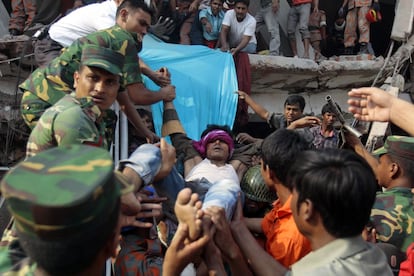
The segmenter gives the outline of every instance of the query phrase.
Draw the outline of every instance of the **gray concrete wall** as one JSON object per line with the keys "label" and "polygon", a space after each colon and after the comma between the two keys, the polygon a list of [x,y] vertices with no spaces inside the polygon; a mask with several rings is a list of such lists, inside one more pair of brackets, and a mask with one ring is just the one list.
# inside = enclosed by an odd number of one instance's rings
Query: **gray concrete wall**
{"label": "gray concrete wall", "polygon": [[0,37],[2,37],[7,34],[8,34],[8,29],[9,15],[3,3],[4,2],[0,2],[0,15],[1,13],[0,22]]}

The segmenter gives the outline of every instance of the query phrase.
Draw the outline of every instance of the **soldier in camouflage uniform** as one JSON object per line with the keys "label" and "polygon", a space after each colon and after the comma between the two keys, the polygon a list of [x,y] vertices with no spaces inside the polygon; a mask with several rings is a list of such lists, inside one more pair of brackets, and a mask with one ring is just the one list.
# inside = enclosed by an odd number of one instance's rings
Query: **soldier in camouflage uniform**
{"label": "soldier in camouflage uniform", "polygon": [[76,90],[74,94],[64,96],[44,112],[39,121],[31,133],[27,145],[27,157],[33,156],[39,152],[55,146],[74,144],[87,144],[108,149],[108,140],[112,137],[107,137],[106,128],[106,123],[103,119],[103,113],[109,109],[116,99],[119,90],[123,64],[124,59],[123,55],[110,49],[100,47],[93,45],[88,45],[83,48],[80,70],[75,72],[74,78]]}
{"label": "soldier in camouflage uniform", "polygon": [[[42,262],[48,261],[49,265],[58,264],[52,275],[60,275],[64,272],[76,275],[80,272],[80,264],[87,265],[87,257],[79,252],[95,248],[96,252],[103,247],[94,247],[96,242],[104,242],[104,239],[94,240],[105,229],[118,231],[107,224],[106,228],[99,219],[111,217],[110,205],[115,202],[109,201],[108,195],[113,201],[119,192],[115,184],[124,178],[130,185],[121,198],[121,226],[152,227],[152,223],[142,222],[135,219],[151,217],[159,215],[161,208],[160,204],[152,203],[143,203],[134,195],[142,186],[151,184],[155,177],[161,178],[168,173],[174,165],[175,157],[174,148],[162,139],[159,147],[149,144],[142,145],[127,159],[121,161],[117,172],[112,173],[113,165],[111,158],[105,150],[83,145],[74,145],[52,148],[27,159],[15,168],[3,179],[2,192],[8,202],[12,215],[16,215],[15,222],[7,228],[0,243],[0,275],[8,271],[23,272],[31,276],[37,265],[51,273]],[[154,262],[154,256],[144,252],[145,257],[140,268],[160,267],[161,265]],[[44,208],[53,207],[55,208],[49,212]],[[65,228],[64,223],[71,224],[70,228]],[[55,227],[45,227],[53,222]],[[33,185],[27,185],[28,181],[34,181]],[[76,244],[76,249],[71,248],[71,244]],[[113,254],[112,250],[104,254]],[[35,215],[34,210],[42,215]],[[82,221],[77,224],[76,219]],[[76,233],[75,237],[69,233]],[[50,248],[43,248],[50,244]],[[107,187],[111,188],[107,193]],[[23,239],[24,245],[20,245]],[[58,223],[62,224],[59,229]],[[60,215],[66,219],[61,219]]]}
{"label": "soldier in camouflage uniform", "polygon": [[[5,176],[1,184],[1,191],[10,212],[13,216],[17,234],[22,246],[28,257],[17,263],[10,263],[6,262],[9,252],[4,248],[0,248],[0,271],[2,275],[15,272],[21,275],[43,275],[48,272],[52,275],[62,275],[62,273],[74,275],[87,271],[93,275],[101,275],[106,259],[114,255],[118,244],[119,226],[118,220],[120,213],[120,198],[121,194],[132,191],[133,186],[128,184],[120,173],[114,172],[112,159],[107,151],[98,148],[80,145],[50,149],[26,160],[18,165]],[[26,183],[36,181],[34,186]]]}
{"label": "soldier in camouflage uniform", "polygon": [[125,112],[136,128],[151,141],[157,140],[156,135],[144,127],[140,118],[129,98],[135,103],[145,105],[154,103],[161,100],[171,100],[175,98],[175,87],[170,85],[161,88],[157,94],[147,90],[143,84],[137,54],[142,49],[142,38],[146,33],[150,23],[152,13],[143,1],[126,0],[118,7],[116,19],[117,24],[111,28],[94,33],[79,39],[66,49],[46,67],[35,70],[26,81],[19,86],[24,92],[21,104],[21,112],[26,123],[33,128],[45,109],[54,104],[66,94],[71,93],[74,81],[73,74],[78,69],[82,55],[82,49],[87,45],[92,44],[111,49],[120,53],[125,56],[125,62],[122,70],[123,76],[122,86],[127,89],[129,94],[120,92],[117,99],[121,106],[125,106]]}
{"label": "soldier in camouflage uniform", "polygon": [[413,227],[414,219],[414,214],[413,195],[411,191],[414,181],[414,138],[402,136],[389,136],[386,141],[383,147],[375,151],[374,154],[379,156],[379,162],[376,171],[379,184],[386,189],[384,192],[378,193],[371,214],[371,221],[373,222],[377,235],[377,241],[389,243],[394,245],[402,251],[405,252],[409,245],[414,242],[414,231]]}

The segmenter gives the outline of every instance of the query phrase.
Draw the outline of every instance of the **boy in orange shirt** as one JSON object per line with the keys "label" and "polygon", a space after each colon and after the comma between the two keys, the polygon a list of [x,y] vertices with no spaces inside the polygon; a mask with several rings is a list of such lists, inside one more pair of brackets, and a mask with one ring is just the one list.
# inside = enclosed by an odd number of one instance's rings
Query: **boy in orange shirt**
{"label": "boy in orange shirt", "polygon": [[[279,197],[273,205],[273,209],[263,218],[240,218],[235,214],[232,223],[232,230],[235,240],[244,242],[238,244],[244,255],[250,262],[251,268],[255,274],[260,274],[260,267],[266,264],[266,259],[270,255],[285,267],[288,268],[304,256],[311,251],[310,243],[299,231],[295,223],[290,206],[292,195],[292,187],[285,185],[288,171],[293,163],[303,151],[307,150],[309,144],[297,133],[291,130],[283,129],[279,129],[264,139],[262,146],[262,160],[261,169],[262,175],[269,189],[274,189]],[[262,250],[255,240],[244,238],[248,235],[251,235],[250,231],[264,234],[266,238],[265,250]]]}

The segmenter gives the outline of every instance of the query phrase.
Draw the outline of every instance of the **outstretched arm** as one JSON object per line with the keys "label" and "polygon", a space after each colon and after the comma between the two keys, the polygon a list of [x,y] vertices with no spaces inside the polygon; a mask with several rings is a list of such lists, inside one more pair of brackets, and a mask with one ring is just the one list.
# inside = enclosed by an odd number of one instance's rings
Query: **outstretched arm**
{"label": "outstretched arm", "polygon": [[358,137],[349,132],[345,132],[345,136],[346,144],[350,147],[359,155],[366,160],[374,172],[375,173],[377,174],[377,168],[379,164],[377,159],[373,156],[371,154],[364,146]]}
{"label": "outstretched arm", "polygon": [[347,93],[351,99],[348,99],[349,111],[353,113],[355,118],[364,121],[382,121],[380,122],[390,121],[406,131],[411,135],[414,135],[414,124],[412,123],[414,120],[414,105],[389,94],[385,91],[381,89],[372,87],[363,87],[365,88],[354,89]]}
{"label": "outstretched arm", "polygon": [[262,106],[253,100],[248,94],[243,91],[237,91],[238,95],[239,93],[239,98],[245,100],[246,103],[253,109],[256,114],[260,116],[263,120],[267,120],[270,114],[270,112]]}
{"label": "outstretched arm", "polygon": [[191,262],[193,262],[201,253],[203,249],[209,240],[209,236],[205,234],[200,238],[194,241],[189,242],[185,242],[186,240],[188,241],[189,230],[187,225],[183,223],[180,223],[170,245],[167,250],[164,258],[163,265],[163,271],[164,275],[175,276],[181,275],[182,270]]}
{"label": "outstretched arm", "polygon": [[131,102],[127,93],[123,92],[121,92],[120,94],[119,92],[117,99],[121,109],[125,114],[130,122],[132,123],[137,131],[138,134],[143,137],[146,137],[149,143],[153,143],[159,141],[159,137],[154,133],[151,131],[144,125],[140,116],[136,109]]}
{"label": "outstretched arm", "polygon": [[211,217],[211,221],[212,221],[216,228],[216,232],[214,236],[214,241],[218,248],[220,249],[221,253],[230,266],[233,275],[252,275],[252,274],[242,253],[239,247],[236,242],[235,242],[231,233],[229,222],[226,219],[225,212],[223,208],[215,206],[212,206],[205,210],[206,214]]}
{"label": "outstretched arm", "polygon": [[158,91],[152,91],[146,88],[143,83],[134,83],[127,86],[128,94],[133,103],[141,105],[150,105],[156,103],[160,101],[170,101],[174,100],[176,95],[175,92],[175,86],[169,85],[163,87]]}
{"label": "outstretched arm", "polygon": [[284,267],[271,256],[266,252],[262,248],[250,232],[243,220],[242,209],[242,205],[239,197],[236,210],[231,223],[231,228],[233,236],[242,251],[244,256],[249,262],[250,266],[253,271],[255,275],[284,275],[288,270]]}
{"label": "outstretched arm", "polygon": [[249,42],[251,38],[251,36],[244,35],[242,39],[239,44],[238,44],[236,48],[232,48],[231,51],[232,55],[234,55],[236,54],[246,47]]}
{"label": "outstretched arm", "polygon": [[167,68],[166,67],[162,67],[162,68],[156,71],[152,70],[142,59],[139,59],[139,63],[140,67],[142,73],[148,77],[155,83],[159,86],[162,87],[166,86],[171,84],[171,77],[169,72]]}
{"label": "outstretched arm", "polygon": [[230,27],[226,25],[222,25],[222,26],[220,34],[220,39],[221,51],[228,51],[229,49],[229,45],[227,40],[228,34]]}

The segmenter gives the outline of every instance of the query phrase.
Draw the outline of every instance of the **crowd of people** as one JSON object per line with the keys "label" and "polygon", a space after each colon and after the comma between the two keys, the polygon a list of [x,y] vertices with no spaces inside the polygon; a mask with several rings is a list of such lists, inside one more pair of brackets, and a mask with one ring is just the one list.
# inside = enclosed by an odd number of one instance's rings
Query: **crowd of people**
{"label": "crowd of people", "polygon": [[[303,46],[302,58],[310,58],[309,50],[312,46],[314,53],[314,60],[319,61],[324,59],[322,52],[328,55],[374,54],[370,42],[370,24],[381,20],[380,7],[377,0],[344,0],[336,14],[327,14],[319,8],[319,0],[298,0],[288,1],[289,5],[287,26],[280,26],[281,22],[279,14],[280,5],[279,0],[261,0],[258,8],[252,16],[249,11],[250,1],[219,0],[215,1],[202,0],[170,0],[166,1],[154,0],[147,0],[147,4],[155,11],[152,16],[150,32],[167,42],[174,43],[198,45],[204,45],[211,48],[217,48],[223,51],[257,53],[257,40],[255,36],[259,35],[260,26],[265,25],[269,34],[268,51],[260,51],[274,56],[289,55],[281,50],[280,28],[286,29],[289,42],[294,58],[299,56],[296,38],[296,30],[299,31]],[[44,35],[51,39],[41,42],[35,50],[40,50],[40,60],[36,57],[39,64],[47,63],[50,59],[43,60],[45,54],[55,57],[61,48],[69,46],[74,40],[91,32],[112,26],[114,22],[113,10],[114,6],[106,2],[118,3],[120,1],[74,1],[73,6],[69,6],[63,1],[58,1],[52,6],[40,1],[15,0],[11,1],[11,9],[9,25],[9,34],[13,36],[27,33],[38,24],[51,27],[49,32]],[[103,21],[96,21],[92,24],[85,23],[92,16],[97,16],[95,12],[106,15],[99,18]],[[73,14],[63,19],[57,20],[63,10],[65,15]],[[47,18],[44,14],[47,7],[52,15]],[[333,24],[327,21],[327,16],[335,19]],[[90,9],[78,9],[90,5]]]}
{"label": "crowd of people", "polygon": [[[13,217],[0,242],[0,273],[6,275],[100,275],[105,272],[117,275],[341,275],[414,275],[414,237],[412,224],[414,219],[414,137],[389,135],[381,147],[371,153],[367,151],[357,136],[343,128],[337,129],[337,110],[329,104],[323,105],[320,116],[304,115],[305,99],[297,94],[287,97],[282,114],[268,111],[243,90],[237,91],[239,99],[270,125],[272,133],[263,139],[241,132],[233,133],[229,126],[208,125],[197,141],[187,136],[174,105],[175,91],[168,68],[163,67],[155,71],[138,59],[143,37],[152,26],[154,11],[142,0],[110,0],[76,9],[50,27],[37,44],[42,63],[19,87],[23,93],[21,105],[22,116],[31,130],[26,150],[26,159],[10,170],[1,181],[1,192]],[[201,40],[234,54],[254,48],[256,19],[248,13],[249,0],[237,0],[225,6],[230,10],[221,14],[222,2],[213,0],[209,8],[197,10],[204,4],[196,0],[189,5],[189,11],[199,15],[186,22],[190,37],[197,19],[207,37]],[[391,122],[414,136],[414,106],[378,88],[357,88],[349,92],[349,110],[357,120]],[[115,165],[109,153],[117,117],[110,108],[116,100],[131,122],[129,157]],[[310,12],[319,13],[317,2],[293,1],[291,12],[297,24],[303,23]],[[155,133],[151,113],[146,110],[137,110],[135,105],[147,105],[163,101],[162,139]],[[266,23],[268,15],[278,10],[278,1],[261,1],[260,15]],[[304,45],[315,45],[311,29],[303,28],[301,32]],[[159,91],[149,91],[143,83],[141,72],[160,86]],[[223,26],[215,40],[212,34],[219,25]],[[166,19],[155,24],[171,24]],[[250,34],[237,32],[242,27]],[[222,17],[222,24],[213,21]]]}

